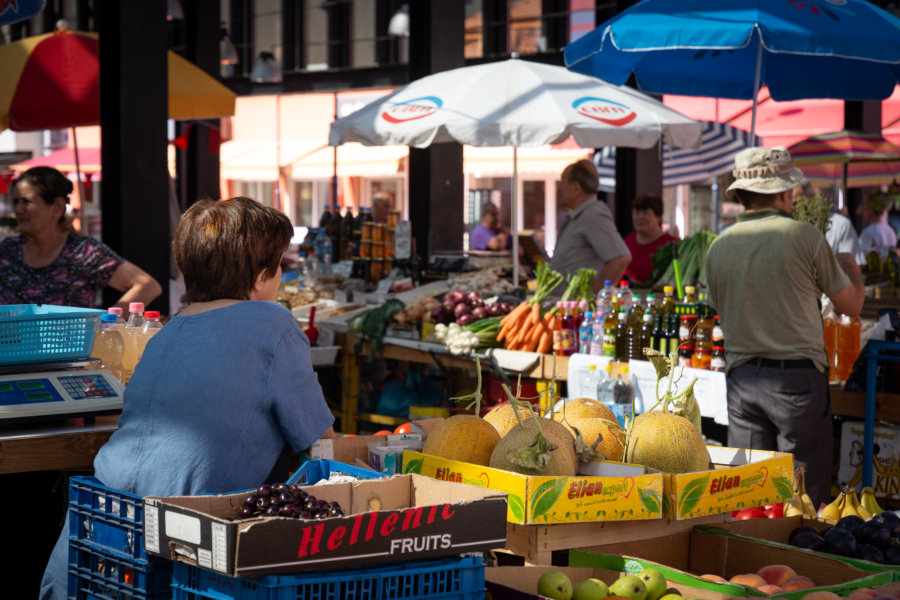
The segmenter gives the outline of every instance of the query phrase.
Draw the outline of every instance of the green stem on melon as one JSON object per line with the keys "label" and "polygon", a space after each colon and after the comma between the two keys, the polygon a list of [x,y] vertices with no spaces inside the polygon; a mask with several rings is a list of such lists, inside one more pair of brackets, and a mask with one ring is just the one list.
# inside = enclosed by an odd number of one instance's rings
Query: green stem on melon
{"label": "green stem on melon", "polygon": [[532,442],[527,446],[510,451],[507,456],[511,463],[537,471],[550,460],[552,452],[558,447],[545,437],[542,431],[539,419],[535,413],[530,403],[523,403],[512,394],[505,382],[502,386],[513,408],[513,412],[520,426],[527,430],[524,421],[518,411],[520,407],[528,410],[538,430]]}

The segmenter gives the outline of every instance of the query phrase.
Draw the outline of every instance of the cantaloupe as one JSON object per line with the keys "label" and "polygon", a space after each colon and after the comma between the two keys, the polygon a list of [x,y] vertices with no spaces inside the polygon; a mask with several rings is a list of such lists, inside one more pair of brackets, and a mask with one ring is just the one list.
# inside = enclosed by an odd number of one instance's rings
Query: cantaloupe
{"label": "cantaloupe", "polygon": [[589,417],[596,417],[608,420],[612,422],[616,422],[616,417],[612,410],[605,404],[595,399],[587,398],[577,398],[567,402],[559,411],[554,412],[553,419],[558,422],[562,422],[567,421],[571,423],[579,419]]}
{"label": "cantaloupe", "polygon": [[[624,429],[617,425],[615,418],[611,419],[586,417],[564,422],[562,423],[574,434],[573,428],[578,429],[585,444],[592,447],[597,443],[596,450],[603,456],[599,457],[621,462],[624,457],[624,446],[626,437]],[[599,437],[601,442],[596,443]]]}
{"label": "cantaloupe", "polygon": [[707,470],[709,465],[709,456],[703,436],[692,423],[683,417],[668,412],[654,410],[639,415],[634,421],[629,437],[625,456],[627,462],[644,465],[668,473],[683,473]]}
{"label": "cantaloupe", "polygon": [[484,466],[488,466],[493,450],[501,439],[494,427],[483,419],[474,415],[459,414],[447,418],[428,435],[423,449],[423,453],[444,458],[476,464]]}
{"label": "cantaloupe", "polygon": [[[513,405],[509,403],[505,403],[494,408],[484,416],[484,420],[493,425],[501,438],[514,426],[519,424],[513,411]],[[531,418],[531,414],[526,407],[520,407],[516,409],[522,420]]]}
{"label": "cantaloupe", "polygon": [[[539,417],[524,420],[524,427],[517,424],[507,432],[496,446],[491,456],[489,466],[505,470],[529,475],[572,476],[576,474],[578,460],[575,450],[573,435],[562,425],[549,419]],[[535,464],[527,451],[529,446],[533,443],[538,432],[538,420],[545,438],[556,447],[546,458],[546,462],[542,464]]]}

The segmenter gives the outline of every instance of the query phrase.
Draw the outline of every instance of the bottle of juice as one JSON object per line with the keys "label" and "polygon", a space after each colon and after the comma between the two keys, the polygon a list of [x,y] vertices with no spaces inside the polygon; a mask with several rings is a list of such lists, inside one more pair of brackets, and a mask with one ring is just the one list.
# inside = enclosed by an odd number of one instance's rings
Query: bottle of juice
{"label": "bottle of juice", "polygon": [[144,322],[144,304],[140,302],[134,302],[129,304],[129,316],[124,329],[124,342],[125,346],[122,364],[125,380],[129,379],[138,361],[138,338],[141,334],[141,329]]}
{"label": "bottle of juice", "polygon": [[119,330],[120,334],[124,337],[124,330],[126,323],[125,319],[123,317],[123,309],[120,307],[109,307],[108,310],[108,314],[112,314],[116,315],[116,324]]}
{"label": "bottle of juice", "polygon": [[837,329],[837,344],[836,348],[837,366],[837,373],[838,381],[846,381],[852,372],[853,366],[860,351],[861,343],[861,329],[862,325],[860,317],[851,317],[847,315],[841,315]]}
{"label": "bottle of juice", "polygon": [[838,321],[836,316],[833,311],[829,311],[823,318],[823,323],[825,343],[829,372],[829,382],[837,382],[836,348],[837,344],[837,337]]}
{"label": "bottle of juice", "polygon": [[567,329],[564,322],[567,316],[566,309],[567,302],[559,301],[556,303],[557,315],[554,330],[552,333],[552,343],[553,353],[557,356],[565,356],[566,344],[566,335]]}
{"label": "bottle of juice", "polygon": [[123,371],[121,362],[124,352],[124,339],[117,326],[117,316],[111,312],[101,316],[101,324],[90,355],[101,360],[101,367],[109,371],[112,375],[121,380],[123,379]]}
{"label": "bottle of juice", "polygon": [[578,321],[578,303],[575,301],[569,301],[565,303],[565,311],[562,321],[562,325],[565,332],[564,337],[564,356],[570,356],[578,351],[579,328]]}
{"label": "bottle of juice", "polygon": [[138,338],[137,353],[137,362],[139,363],[148,342],[163,326],[160,320],[160,313],[157,311],[147,311],[144,315],[145,319],[141,329],[141,333]]}

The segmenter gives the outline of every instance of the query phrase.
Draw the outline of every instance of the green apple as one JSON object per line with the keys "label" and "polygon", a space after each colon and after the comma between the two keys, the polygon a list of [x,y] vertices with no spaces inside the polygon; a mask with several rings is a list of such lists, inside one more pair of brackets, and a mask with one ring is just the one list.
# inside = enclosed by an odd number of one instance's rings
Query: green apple
{"label": "green apple", "polygon": [[658,569],[652,568],[645,568],[639,573],[638,577],[644,582],[646,589],[646,600],[659,600],[662,596],[666,594],[667,585],[667,581],[663,574]]}
{"label": "green apple", "polygon": [[624,575],[618,579],[609,586],[609,591],[610,595],[614,595],[626,597],[632,600],[646,600],[647,594],[646,584],[636,575]]}
{"label": "green apple", "polygon": [[600,600],[609,596],[609,589],[606,583],[596,578],[589,578],[576,583],[573,588],[573,593],[572,600]]}
{"label": "green apple", "polygon": [[570,578],[563,572],[556,570],[548,570],[539,578],[537,593],[553,600],[571,600],[573,595],[573,587]]}

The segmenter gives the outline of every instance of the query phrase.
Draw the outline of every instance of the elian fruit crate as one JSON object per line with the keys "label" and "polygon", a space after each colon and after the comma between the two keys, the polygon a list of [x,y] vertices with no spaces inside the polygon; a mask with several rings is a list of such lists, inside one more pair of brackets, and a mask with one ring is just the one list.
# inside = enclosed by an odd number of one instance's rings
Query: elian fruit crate
{"label": "elian fruit crate", "polygon": [[485,591],[485,572],[482,557],[479,555],[392,564],[387,566],[315,572],[298,575],[284,575],[255,578],[232,578],[182,562],[174,563],[172,582],[173,600],[223,599],[248,600],[483,600]]}
{"label": "elian fruit crate", "polygon": [[141,497],[107,487],[94,477],[71,477],[69,483],[69,565],[68,597],[75,600],[101,600],[126,598],[139,600],[171,597],[171,561],[146,555],[143,542],[143,505]]}

